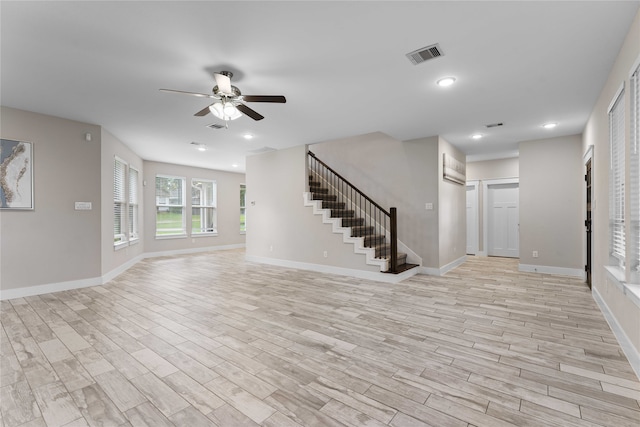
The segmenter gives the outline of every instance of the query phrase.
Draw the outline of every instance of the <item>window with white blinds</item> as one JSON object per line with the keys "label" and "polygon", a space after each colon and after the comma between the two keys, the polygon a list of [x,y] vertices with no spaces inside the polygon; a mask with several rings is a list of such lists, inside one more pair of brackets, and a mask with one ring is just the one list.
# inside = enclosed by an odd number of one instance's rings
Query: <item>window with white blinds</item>
{"label": "window with white blinds", "polygon": [[114,160],[114,177],[113,181],[114,185],[114,203],[113,207],[114,211],[114,245],[118,245],[127,242],[125,222],[126,209],[126,171],[127,163],[116,157]]}
{"label": "window with white blinds", "polygon": [[191,185],[192,201],[192,234],[208,234],[217,232],[217,195],[216,182],[211,180],[197,179],[192,179]]}
{"label": "window with white blinds", "polygon": [[157,175],[156,178],[156,237],[169,237],[182,236],[186,235],[185,206],[185,184],[186,178],[180,177]]}
{"label": "window with white blinds", "polygon": [[621,90],[609,110],[610,162],[610,170],[609,183],[610,187],[609,196],[610,249],[611,261],[611,265],[618,265],[624,268],[625,258],[625,149],[624,139],[625,135],[624,122],[624,90]]}
{"label": "window with white blinds", "polygon": [[129,240],[135,240],[139,238],[139,212],[138,189],[139,172],[130,166],[129,171],[129,193],[128,202]]}
{"label": "window with white blinds", "polygon": [[634,283],[640,283],[640,64],[634,71],[630,80],[631,85],[630,89],[631,99],[631,126],[630,175],[630,197],[631,213],[630,217],[631,225],[631,250],[634,252],[629,256],[631,271],[631,281]]}

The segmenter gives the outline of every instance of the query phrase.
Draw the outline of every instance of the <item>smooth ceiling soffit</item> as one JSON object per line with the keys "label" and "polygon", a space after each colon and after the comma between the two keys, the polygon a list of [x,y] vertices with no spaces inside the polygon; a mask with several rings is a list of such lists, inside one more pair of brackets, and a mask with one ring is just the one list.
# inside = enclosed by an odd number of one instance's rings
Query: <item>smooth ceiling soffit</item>
{"label": "smooth ceiling soffit", "polygon": [[439,57],[444,55],[444,53],[441,49],[438,43],[432,45],[424,47],[412,52],[406,54],[407,58],[415,65],[417,65],[428,60]]}

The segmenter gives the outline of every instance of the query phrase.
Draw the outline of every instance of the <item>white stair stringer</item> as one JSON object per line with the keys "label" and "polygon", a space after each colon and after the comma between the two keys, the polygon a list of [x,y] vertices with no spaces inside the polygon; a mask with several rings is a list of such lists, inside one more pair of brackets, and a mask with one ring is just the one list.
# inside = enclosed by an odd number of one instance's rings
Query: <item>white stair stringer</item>
{"label": "white stair stringer", "polygon": [[389,260],[375,257],[375,249],[364,246],[364,237],[355,237],[351,236],[351,227],[342,227],[342,218],[335,218],[331,217],[331,209],[322,209],[322,200],[312,200],[312,192],[303,192],[304,206],[312,207],[314,215],[322,215],[323,223],[332,225],[332,229],[333,233],[342,233],[344,243],[352,243],[354,246],[354,253],[365,255],[367,264],[379,266],[381,272],[386,272],[389,268]]}

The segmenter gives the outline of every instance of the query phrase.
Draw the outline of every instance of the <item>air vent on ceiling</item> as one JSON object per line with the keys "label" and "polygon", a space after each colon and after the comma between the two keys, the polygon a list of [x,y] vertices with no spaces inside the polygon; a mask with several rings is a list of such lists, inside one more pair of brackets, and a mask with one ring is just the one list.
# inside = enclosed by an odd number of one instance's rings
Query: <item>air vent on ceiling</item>
{"label": "air vent on ceiling", "polygon": [[213,123],[206,126],[209,128],[214,129],[221,129],[225,127],[224,125],[216,124],[217,123]]}
{"label": "air vent on ceiling", "polygon": [[501,123],[494,123],[485,125],[486,128],[491,128],[503,126],[503,123],[499,122]]}
{"label": "air vent on ceiling", "polygon": [[440,48],[439,44],[435,44],[417,50],[407,54],[406,55],[413,64],[417,65],[430,59],[436,58],[444,55],[443,51]]}

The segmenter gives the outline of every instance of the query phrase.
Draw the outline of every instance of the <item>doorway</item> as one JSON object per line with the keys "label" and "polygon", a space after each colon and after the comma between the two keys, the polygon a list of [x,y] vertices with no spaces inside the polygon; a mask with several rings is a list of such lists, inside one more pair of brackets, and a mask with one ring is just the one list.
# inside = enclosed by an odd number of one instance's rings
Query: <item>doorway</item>
{"label": "doorway", "polygon": [[495,256],[519,258],[519,183],[515,180],[503,180],[503,182],[490,182],[486,183],[485,228],[485,247],[488,256]]}
{"label": "doorway", "polygon": [[592,252],[592,160],[590,157],[585,165],[586,169],[585,179],[586,183],[586,217],[585,221],[586,235],[586,263],[585,267],[586,275],[586,282],[591,290],[592,284],[591,264]]}

